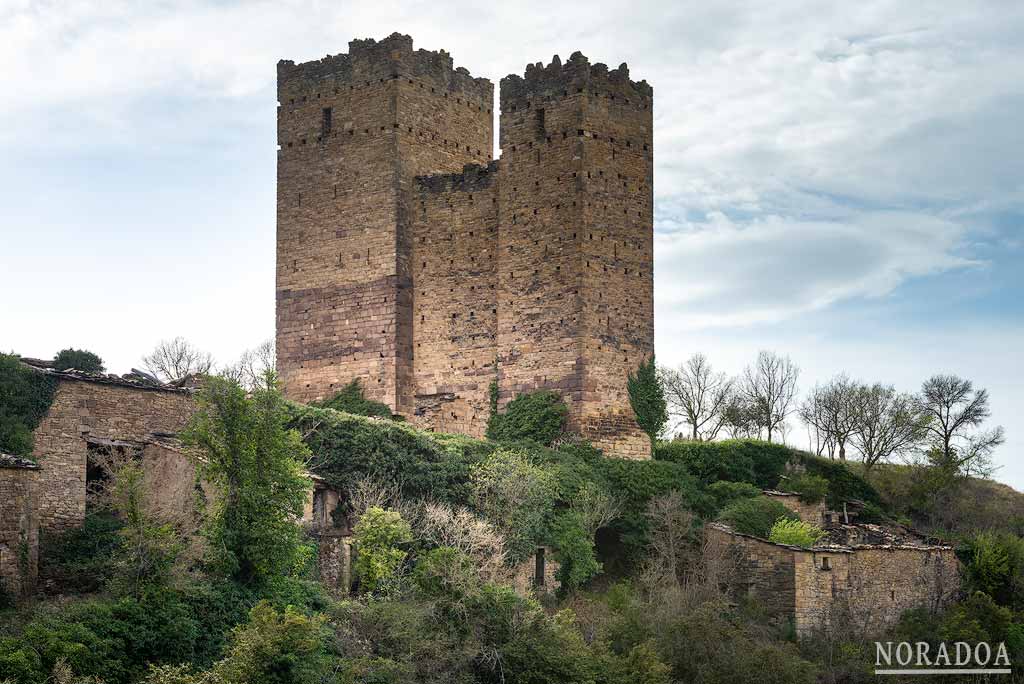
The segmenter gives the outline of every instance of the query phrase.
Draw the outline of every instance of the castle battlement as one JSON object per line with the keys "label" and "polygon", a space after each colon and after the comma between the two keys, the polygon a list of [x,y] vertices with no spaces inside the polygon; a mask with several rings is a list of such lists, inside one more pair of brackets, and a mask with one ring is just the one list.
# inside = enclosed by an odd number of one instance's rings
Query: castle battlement
{"label": "castle battlement", "polygon": [[279,94],[322,87],[350,87],[365,86],[403,78],[413,78],[431,83],[434,88],[450,94],[455,93],[490,105],[493,98],[493,84],[487,78],[474,78],[465,67],[455,68],[452,57],[445,51],[414,50],[412,36],[395,33],[379,41],[368,39],[350,41],[348,54],[328,55],[321,59],[298,64],[289,60],[280,60],[277,66]]}
{"label": "castle battlement", "polygon": [[352,40],[348,53],[302,64],[279,62],[277,294],[278,369],[287,395],[301,402],[328,398],[358,377],[369,395],[425,429],[483,436],[490,411],[490,387],[497,382],[500,407],[521,393],[544,389],[560,392],[569,407],[568,426],[614,456],[649,458],[651,442],[635,423],[626,388],[627,375],[653,352],[653,171],[651,89],[644,81],[633,82],[625,65],[613,70],[576,52],[564,65],[558,58],[501,81],[503,160],[491,160],[494,139],[493,84],[455,66],[447,51],[414,50],[411,37],[395,33],[384,40]]}
{"label": "castle battlement", "polygon": [[564,65],[557,54],[546,67],[541,62],[527,65],[524,76],[510,75],[500,80],[500,95],[502,111],[515,111],[516,107],[526,106],[528,102],[539,99],[555,99],[582,93],[608,97],[639,108],[649,107],[654,92],[647,81],[631,81],[627,64],[623,63],[616,69],[609,70],[606,64],[600,63],[591,64],[588,58],[577,50]]}

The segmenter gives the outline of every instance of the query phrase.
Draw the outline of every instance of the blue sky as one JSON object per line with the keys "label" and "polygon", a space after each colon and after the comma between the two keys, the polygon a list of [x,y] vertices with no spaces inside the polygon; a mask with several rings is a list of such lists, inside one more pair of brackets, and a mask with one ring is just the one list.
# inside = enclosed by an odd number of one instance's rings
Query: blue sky
{"label": "blue sky", "polygon": [[[1024,228],[1024,42],[1024,4],[999,2],[773,2],[401,3],[64,0],[60,2],[7,0],[0,5],[0,56],[5,99],[0,105],[0,289],[5,296],[0,348],[42,357],[70,344],[97,350],[115,372],[125,372],[161,339],[182,334],[226,363],[273,334],[275,134],[275,62],[282,58],[301,61],[346,51],[349,39],[411,33],[418,47],[449,50],[458,64],[495,81],[532,63],[581,50],[594,61],[628,62],[634,78],[646,78],[655,88],[657,354],[672,365],[701,350],[721,369],[737,373],[762,347],[788,354],[801,366],[804,390],[840,371],[913,391],[930,373],[951,372],[971,378],[991,391],[995,420],[1008,429],[997,478],[1024,490],[1024,434],[1015,418],[1024,413]],[[788,440],[799,445],[807,440],[795,420]]]}

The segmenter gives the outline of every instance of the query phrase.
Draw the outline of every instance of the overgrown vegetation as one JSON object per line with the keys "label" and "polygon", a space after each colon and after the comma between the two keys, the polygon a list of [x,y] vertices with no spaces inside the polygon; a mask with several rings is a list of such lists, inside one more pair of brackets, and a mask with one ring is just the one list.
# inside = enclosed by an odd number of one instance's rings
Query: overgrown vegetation
{"label": "overgrown vegetation", "polygon": [[637,423],[650,439],[653,446],[668,422],[667,404],[661,379],[658,373],[653,354],[650,358],[640,363],[635,373],[628,375],[627,388],[629,398]]}
{"label": "overgrown vegetation", "polygon": [[544,390],[520,395],[508,402],[503,413],[492,412],[487,427],[487,438],[499,442],[513,442],[523,440],[530,440],[546,446],[550,445],[564,430],[568,409],[558,392]]}
{"label": "overgrown vegetation", "polygon": [[198,476],[218,488],[219,494],[210,505],[203,531],[211,550],[207,561],[229,576],[243,583],[261,583],[291,572],[309,557],[293,519],[301,517],[310,483],[304,472],[304,464],[311,454],[296,430],[286,428],[287,415],[283,399],[274,386],[272,372],[268,372],[268,380],[248,398],[239,383],[217,377],[209,377],[197,399],[198,409],[183,436],[186,443],[201,449],[205,457],[198,462]]}
{"label": "overgrown vegetation", "polygon": [[68,348],[58,352],[53,359],[53,366],[55,370],[61,371],[72,369],[88,373],[101,373],[105,371],[103,360],[97,354],[83,349],[79,350],[72,348]]}
{"label": "overgrown vegetation", "polygon": [[389,407],[384,403],[367,399],[359,379],[357,378],[352,380],[330,399],[315,404],[323,408],[327,408],[356,415],[392,418],[392,413]]}
{"label": "overgrown vegetation", "polygon": [[33,444],[32,433],[49,409],[56,391],[57,381],[51,377],[31,369],[21,363],[18,356],[11,354],[0,354],[0,453],[5,453],[25,456],[31,454]]}
{"label": "overgrown vegetation", "polygon": [[[878,465],[866,479],[859,468],[756,440],[656,443],[654,461],[613,459],[564,432],[564,403],[527,394],[508,403],[500,441],[421,432],[400,422],[284,402],[269,377],[248,394],[234,381],[212,378],[200,395],[201,410],[188,431],[188,441],[203,459],[200,472],[217,493],[189,516],[171,518],[148,504],[148,493],[132,462],[112,463],[106,503],[87,518],[86,528],[47,541],[45,553],[57,583],[83,596],[26,607],[0,619],[0,678],[33,684],[95,677],[109,683],[206,684],[233,682],[306,682],[404,684],[411,682],[627,684],[864,681],[869,639],[854,629],[797,642],[792,634],[768,623],[755,606],[737,605],[722,593],[732,563],[719,549],[702,544],[702,524],[718,518],[738,531],[786,544],[812,546],[821,532],[760,492],[765,486],[796,490],[804,501],[863,500],[874,514],[899,517],[905,476]],[[1024,658],[1024,545],[1006,520],[1000,529],[979,534],[959,526],[967,600],[939,614],[915,610],[888,638],[1002,640]],[[329,597],[312,579],[311,548],[294,523],[307,493],[304,466],[347,495],[336,515],[354,523],[357,592],[343,599]],[[529,597],[511,587],[532,571],[537,546],[551,549],[562,591]]]}
{"label": "overgrown vegetation", "polygon": [[799,520],[792,520],[781,516],[772,526],[767,539],[774,543],[810,548],[816,544],[826,534],[820,528]]}
{"label": "overgrown vegetation", "polygon": [[776,523],[781,520],[799,521],[799,517],[778,501],[763,496],[739,499],[725,507],[719,515],[719,520],[728,524],[737,532],[767,539],[769,538]]}

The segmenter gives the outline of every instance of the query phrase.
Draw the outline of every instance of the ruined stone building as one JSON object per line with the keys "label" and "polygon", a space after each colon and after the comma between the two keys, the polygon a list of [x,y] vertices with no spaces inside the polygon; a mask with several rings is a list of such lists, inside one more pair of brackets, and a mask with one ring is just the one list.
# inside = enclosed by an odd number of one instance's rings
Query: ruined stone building
{"label": "ruined stone building", "polygon": [[191,389],[150,382],[141,378],[53,370],[45,367],[35,368],[58,382],[50,408],[34,432],[32,458],[42,466],[39,474],[37,504],[40,527],[45,531],[57,531],[81,525],[86,513],[86,494],[91,478],[100,476],[89,455],[116,449],[141,453],[149,445],[157,444],[161,435],[177,433],[184,427],[195,408]]}
{"label": "ruined stone building", "polygon": [[705,537],[711,545],[724,547],[734,564],[727,583],[734,597],[753,601],[775,620],[792,624],[798,636],[805,637],[825,627],[849,628],[868,633],[879,632],[895,624],[906,610],[919,607],[938,609],[954,599],[959,587],[959,565],[952,547],[899,526],[860,525],[842,512],[828,511],[823,503],[814,505],[800,502],[796,494],[781,492],[764,492],[797,513],[803,521],[822,527],[827,535],[811,548],[783,545],[740,533],[719,522],[705,525]]}
{"label": "ruined stone building", "polygon": [[0,588],[16,596],[24,595],[31,590],[38,571],[39,523],[36,503],[38,484],[39,466],[30,460],[0,453]]}
{"label": "ruined stone building", "polygon": [[653,352],[652,88],[644,81],[632,81],[625,63],[612,71],[576,52],[565,62],[529,65],[524,76],[509,75],[500,82],[500,160],[494,160],[493,83],[454,66],[448,53],[414,50],[411,37],[395,34],[383,40],[352,40],[348,53],[300,64],[278,63],[277,332],[278,369],[287,395],[302,402],[330,397],[357,377],[370,395],[426,429],[482,435],[489,415],[489,386],[496,381],[502,405],[519,393],[545,388],[559,391],[570,407],[570,427],[615,456],[647,458],[651,447],[632,416],[626,389],[627,374]]}

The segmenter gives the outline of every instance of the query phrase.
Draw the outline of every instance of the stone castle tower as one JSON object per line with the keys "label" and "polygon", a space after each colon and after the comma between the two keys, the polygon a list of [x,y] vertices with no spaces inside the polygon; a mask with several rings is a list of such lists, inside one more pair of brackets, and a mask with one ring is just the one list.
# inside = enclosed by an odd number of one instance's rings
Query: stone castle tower
{"label": "stone castle tower", "polygon": [[614,456],[648,458],[649,443],[634,421],[626,390],[626,375],[653,352],[653,235],[652,90],[645,81],[631,82],[626,64],[612,70],[575,52],[566,63],[528,65],[525,76],[510,75],[500,82],[500,160],[493,160],[493,83],[454,66],[448,53],[414,50],[411,37],[395,34],[383,40],[352,40],[349,53],[302,64],[278,63],[277,341],[279,371],[287,395],[302,402],[329,397],[358,377],[369,395],[423,427],[478,436],[486,430],[491,382],[497,381],[501,405],[522,392],[545,388],[559,391],[570,406],[570,427]]}

